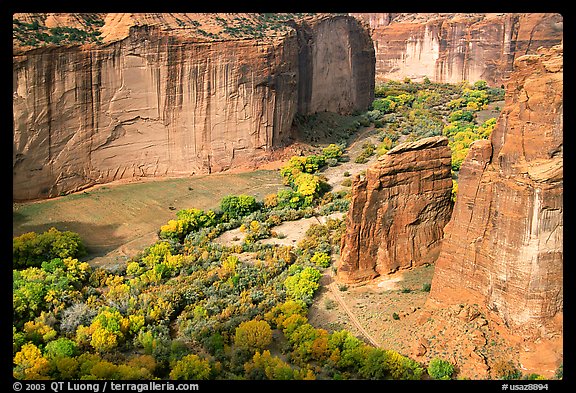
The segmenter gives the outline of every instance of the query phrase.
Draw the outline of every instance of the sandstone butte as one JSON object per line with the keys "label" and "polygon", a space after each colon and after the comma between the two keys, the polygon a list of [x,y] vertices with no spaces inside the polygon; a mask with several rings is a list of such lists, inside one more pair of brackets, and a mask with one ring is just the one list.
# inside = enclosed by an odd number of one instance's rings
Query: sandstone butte
{"label": "sandstone butte", "polygon": [[[258,38],[234,37],[224,34],[222,25],[230,14],[99,14],[104,23],[99,29],[104,43],[52,45],[35,48],[13,45],[13,201],[52,197],[100,183],[135,177],[178,176],[221,171],[261,159],[277,148],[290,143],[293,116],[324,111],[344,113],[367,109],[374,97],[374,48],[366,26],[351,16],[320,15],[286,22],[283,28]],[[86,27],[79,14],[15,14],[13,18],[29,23],[39,19],[47,27]],[[231,14],[252,19],[250,14]],[[206,30],[204,36],[198,34],[200,27]]]}
{"label": "sandstone butte", "polygon": [[440,254],[436,262],[430,295],[425,307],[432,309],[457,304],[479,305],[489,317],[492,325],[503,329],[509,335],[510,343],[521,347],[520,363],[524,369],[538,369],[540,374],[552,375],[562,362],[563,312],[563,46],[559,45],[552,48],[541,48],[534,54],[517,57],[514,63],[514,70],[506,87],[505,105],[490,139],[475,142],[461,168],[459,176],[459,191],[451,219],[445,229]]}
{"label": "sandstone butte", "polygon": [[509,76],[516,58],[534,51],[541,46],[550,47],[561,43],[563,38],[563,16],[557,13],[377,13],[353,13],[352,15],[369,23],[376,54],[376,81],[380,82],[389,79],[401,80],[406,77],[421,81],[426,75],[431,81],[455,83],[465,80],[472,82],[479,80],[486,80],[490,86],[500,86]]}
{"label": "sandstone butte", "polygon": [[451,153],[446,136],[440,136],[421,139],[415,142],[405,142],[388,151],[377,163],[367,169],[365,177],[356,176],[352,186],[352,201],[346,220],[346,232],[341,245],[341,261],[338,268],[337,276],[340,281],[349,282],[358,282],[367,280],[396,271],[434,262],[438,255],[444,227],[450,219],[452,209],[451,200]]}

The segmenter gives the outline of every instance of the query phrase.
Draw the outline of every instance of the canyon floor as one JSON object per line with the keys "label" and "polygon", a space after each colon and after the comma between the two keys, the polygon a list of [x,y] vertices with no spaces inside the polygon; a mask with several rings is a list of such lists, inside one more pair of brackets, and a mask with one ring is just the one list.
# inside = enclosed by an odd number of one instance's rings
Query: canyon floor
{"label": "canyon floor", "polygon": [[[526,358],[526,353],[530,354],[529,343],[508,344],[505,330],[487,318],[482,311],[472,306],[459,305],[430,311],[425,306],[434,270],[434,265],[427,265],[380,277],[368,283],[357,285],[345,285],[334,280],[338,259],[333,266],[326,270],[321,281],[322,285],[308,314],[311,325],[331,331],[346,329],[376,346],[397,351],[425,364],[434,357],[446,359],[462,368],[459,378],[483,379],[510,362],[516,365],[523,355],[524,363],[538,368],[538,357]],[[174,179],[152,179],[103,185],[47,201],[13,205],[13,234],[17,235],[30,231],[41,232],[54,225],[61,230],[70,230],[79,233],[90,251],[90,263],[94,266],[118,267],[156,240],[159,227],[174,217],[177,210],[193,207],[204,209],[215,208],[222,197],[229,194],[250,193],[260,199],[284,186],[277,169],[281,164],[280,160],[266,164],[268,169],[236,173],[225,173]],[[373,128],[364,128],[356,134],[346,151],[349,160],[335,167],[329,167],[323,172],[334,191],[345,188],[341,183],[346,178],[343,173],[348,172],[353,176],[364,170],[378,159],[375,154],[364,164],[355,163],[353,159],[359,155],[365,142],[378,143],[377,136]],[[325,221],[326,217],[313,217],[282,224],[277,230],[284,237],[264,240],[285,244],[296,244],[311,224]],[[229,231],[216,240],[225,243],[239,242],[242,234]],[[552,377],[555,370],[546,370],[545,377]],[[552,352],[542,356],[559,356]],[[527,374],[530,369],[520,370]]]}

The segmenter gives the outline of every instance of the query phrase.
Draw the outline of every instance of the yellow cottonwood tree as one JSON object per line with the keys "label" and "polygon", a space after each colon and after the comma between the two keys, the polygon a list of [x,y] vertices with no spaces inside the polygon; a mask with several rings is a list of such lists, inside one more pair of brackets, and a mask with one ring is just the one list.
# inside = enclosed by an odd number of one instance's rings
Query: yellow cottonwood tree
{"label": "yellow cottonwood tree", "polygon": [[28,343],[23,345],[20,351],[15,354],[13,361],[15,365],[13,372],[14,377],[18,379],[48,379],[47,374],[50,369],[49,361],[43,357],[40,349],[31,343]]}
{"label": "yellow cottonwood tree", "polygon": [[234,343],[238,347],[247,349],[251,351],[261,350],[270,344],[272,340],[272,332],[269,324],[263,320],[252,320],[241,323],[236,329]]}

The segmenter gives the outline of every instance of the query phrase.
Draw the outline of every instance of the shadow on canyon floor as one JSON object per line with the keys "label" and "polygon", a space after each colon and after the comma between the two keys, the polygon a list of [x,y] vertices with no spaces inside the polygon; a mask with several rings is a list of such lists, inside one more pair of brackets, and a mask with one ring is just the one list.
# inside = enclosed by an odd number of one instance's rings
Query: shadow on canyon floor
{"label": "shadow on canyon floor", "polygon": [[27,223],[26,216],[14,211],[13,216],[14,231],[13,235],[16,236],[29,232],[42,233],[53,227],[60,231],[71,231],[79,234],[84,243],[89,254],[82,259],[86,260],[105,255],[119,247],[127,241],[126,237],[118,234],[117,231],[120,226],[119,224],[97,224],[78,221],[52,221],[36,224],[31,224]]}

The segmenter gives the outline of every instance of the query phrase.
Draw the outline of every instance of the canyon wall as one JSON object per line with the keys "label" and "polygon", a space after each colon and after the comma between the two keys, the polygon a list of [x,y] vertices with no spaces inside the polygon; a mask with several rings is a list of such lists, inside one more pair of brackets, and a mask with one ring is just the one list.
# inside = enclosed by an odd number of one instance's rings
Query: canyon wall
{"label": "canyon wall", "polygon": [[534,52],[541,46],[548,47],[561,43],[563,38],[563,15],[552,13],[449,14],[435,13],[387,13],[379,14],[357,13],[352,15],[370,24],[376,55],[376,78],[378,83],[388,79],[401,80],[406,77],[419,81],[426,77],[433,81],[455,83],[465,80],[472,82],[479,80],[486,80],[490,86],[499,86],[508,78],[517,57]]}
{"label": "canyon wall", "polygon": [[[204,26],[215,27],[214,19],[221,24],[225,15],[208,17],[200,14],[98,14],[106,22],[100,29],[105,40],[100,44],[50,45],[37,48],[15,47],[13,59],[13,200],[24,200],[51,197],[99,183],[140,176],[188,175],[221,171],[264,156],[273,148],[289,143],[293,118],[297,112],[308,113],[325,110],[346,113],[366,109],[373,99],[374,73],[374,51],[367,29],[351,16],[322,16],[295,21],[279,32],[269,36],[250,38],[219,37],[213,33],[201,32],[213,38],[198,38],[197,18],[203,18]],[[41,18],[44,22],[58,26],[79,25],[81,18],[59,14]],[[15,14],[15,18],[32,21],[30,14]]]}
{"label": "canyon wall", "polygon": [[475,142],[461,168],[459,176],[459,191],[451,220],[446,227],[440,255],[437,261],[429,300],[430,306],[463,303],[483,305],[517,333],[534,330],[545,336],[561,334],[563,305],[563,47],[557,46],[550,49],[542,48],[535,54],[518,57],[514,63],[515,69],[506,87],[506,103],[490,139]]}
{"label": "canyon wall", "polygon": [[451,176],[451,153],[446,136],[425,138],[414,142],[406,142],[397,146],[380,158],[378,163],[368,168],[364,178],[358,177],[354,180],[352,188],[352,200],[346,223],[346,232],[342,239],[341,250],[341,261],[338,268],[337,276],[340,281],[349,282],[359,282],[396,271],[434,262],[438,255],[444,227],[449,220],[452,211],[451,198],[452,181]]}
{"label": "canyon wall", "polygon": [[325,19],[320,22],[309,23],[305,20],[299,23],[296,29],[299,43],[299,89],[298,112],[302,114],[310,114],[322,111],[327,111],[339,113],[350,113],[358,109],[368,108],[374,99],[375,71],[375,55],[372,42],[366,28],[361,26],[359,21],[354,18],[347,18],[340,16]]}

